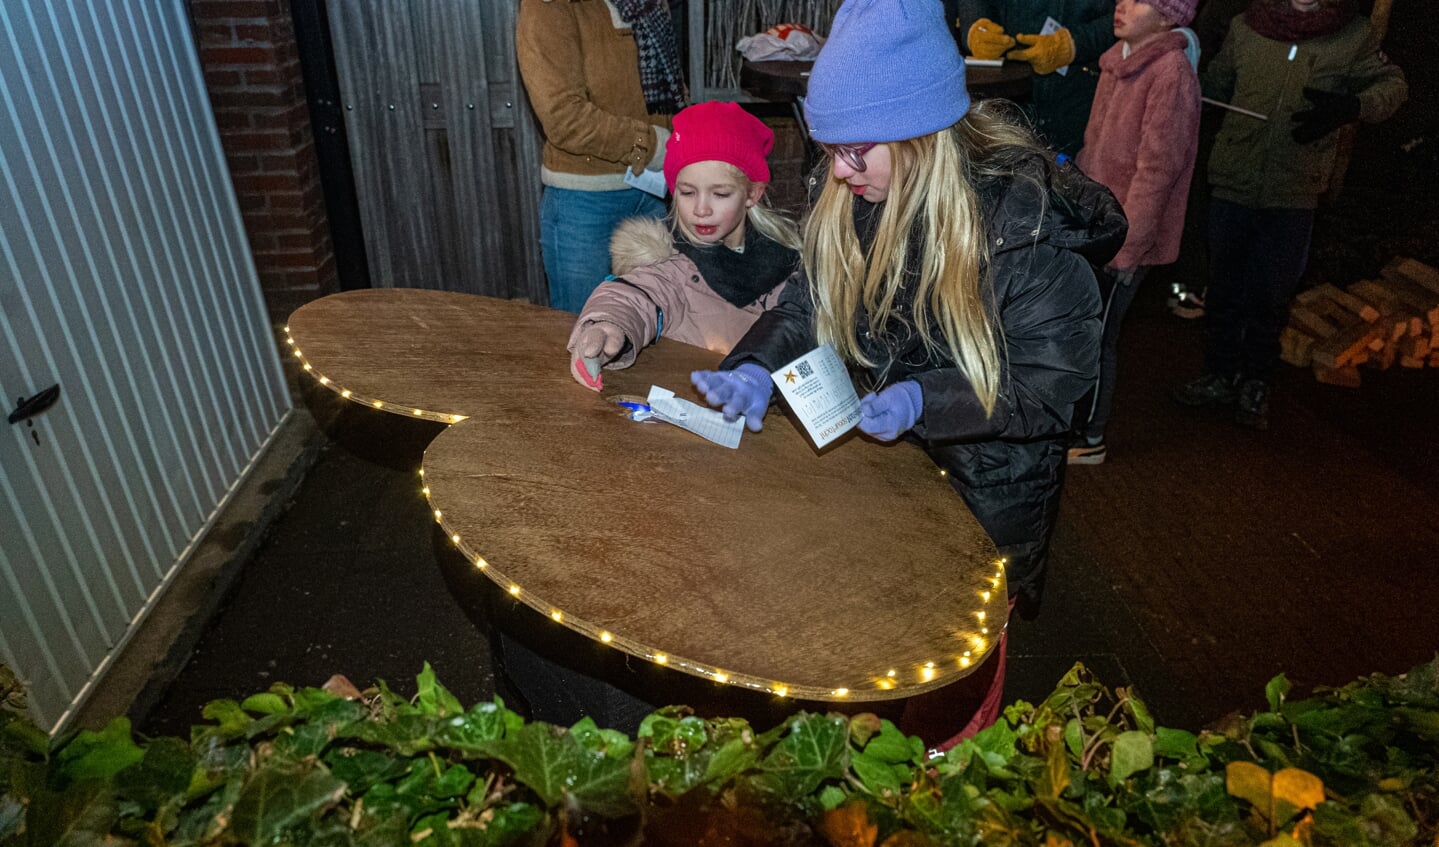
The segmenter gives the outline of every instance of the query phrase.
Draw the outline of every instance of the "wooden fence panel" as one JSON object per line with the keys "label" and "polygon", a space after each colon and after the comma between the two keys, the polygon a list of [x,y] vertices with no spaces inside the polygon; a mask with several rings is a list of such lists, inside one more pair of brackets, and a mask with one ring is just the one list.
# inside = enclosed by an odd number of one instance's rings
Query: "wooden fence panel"
{"label": "wooden fence panel", "polygon": [[350,0],[330,4],[329,16],[373,284],[379,287],[432,288],[547,302],[538,241],[539,129],[521,94],[514,56],[515,1],[476,3],[471,0]]}

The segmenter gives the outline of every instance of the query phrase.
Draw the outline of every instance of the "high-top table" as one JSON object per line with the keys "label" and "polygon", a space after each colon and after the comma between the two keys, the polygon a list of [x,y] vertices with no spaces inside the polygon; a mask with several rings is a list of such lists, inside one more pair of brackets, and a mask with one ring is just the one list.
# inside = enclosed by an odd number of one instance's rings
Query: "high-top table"
{"label": "high-top table", "polygon": [[296,310],[286,329],[289,348],[309,376],[356,403],[399,415],[449,423],[424,452],[421,484],[439,524],[472,567],[549,621],[635,657],[698,677],[782,697],[832,701],[893,700],[935,689],[970,673],[992,652],[1006,624],[1006,584],[996,549],[926,454],[909,443],[882,445],[856,436],[818,453],[778,405],[733,451],[664,423],[632,421],[615,399],[660,385],[697,402],[688,373],[718,364],[715,353],[663,339],[627,370],[605,372],[603,394],[580,387],[568,374],[565,344],[575,316],[518,302],[434,290],[376,289],[333,294]]}
{"label": "high-top table", "polygon": [[[813,62],[803,61],[766,61],[752,62],[747,60],[742,63],[740,75],[740,87],[748,94],[766,100],[784,102],[805,95]],[[1029,94],[1033,77],[1031,66],[1026,62],[1005,61],[1001,67],[967,66],[966,71],[966,87],[975,98],[1021,99]]]}

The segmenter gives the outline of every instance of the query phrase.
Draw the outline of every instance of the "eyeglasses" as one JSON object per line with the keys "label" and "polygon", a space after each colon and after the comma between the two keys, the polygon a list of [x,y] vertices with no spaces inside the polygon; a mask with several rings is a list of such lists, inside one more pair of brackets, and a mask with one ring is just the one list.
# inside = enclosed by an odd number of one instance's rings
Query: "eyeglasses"
{"label": "eyeglasses", "polygon": [[878,142],[874,142],[859,144],[833,144],[822,142],[816,142],[820,149],[830,158],[838,159],[857,172],[863,172],[867,169],[863,156],[872,149],[877,146]]}

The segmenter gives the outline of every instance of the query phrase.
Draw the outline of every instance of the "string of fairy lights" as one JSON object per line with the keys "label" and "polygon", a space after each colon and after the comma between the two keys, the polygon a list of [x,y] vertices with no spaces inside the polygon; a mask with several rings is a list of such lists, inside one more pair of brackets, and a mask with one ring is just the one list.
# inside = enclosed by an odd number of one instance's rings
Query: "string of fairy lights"
{"label": "string of fairy lights", "polygon": [[[968,672],[998,640],[992,636],[987,613],[992,604],[1001,609],[1006,608],[1005,574],[1006,558],[997,559],[992,576],[984,577],[976,595],[985,607],[975,612],[973,627],[953,633],[960,645],[968,646],[943,660],[933,660],[903,668],[890,668],[867,676],[863,682],[852,687],[825,688],[783,682],[734,671],[669,654],[561,610],[506,576],[462,537],[435,504],[421,468],[421,491],[436,521],[462,556],[510,595],[554,621],[606,645],[655,664],[711,680],[716,683],[740,687],[777,696],[814,700],[884,700],[888,692],[904,684],[912,695],[937,688]],[[386,412],[451,424],[466,420],[466,415],[416,408],[358,394],[317,371],[306,358],[285,325],[285,341],[304,372],[345,399]]]}

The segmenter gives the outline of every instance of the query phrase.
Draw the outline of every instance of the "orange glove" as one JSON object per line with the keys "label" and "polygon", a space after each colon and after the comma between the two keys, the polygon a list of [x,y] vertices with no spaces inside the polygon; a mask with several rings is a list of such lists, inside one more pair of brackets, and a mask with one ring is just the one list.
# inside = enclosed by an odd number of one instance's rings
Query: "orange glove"
{"label": "orange glove", "polygon": [[968,30],[967,39],[971,55],[975,58],[989,60],[1001,58],[1005,52],[1015,46],[1015,39],[1005,34],[1003,27],[987,18],[979,18]]}
{"label": "orange glove", "polygon": [[1071,63],[1075,57],[1075,47],[1072,37],[1067,29],[1061,29],[1051,34],[1045,35],[1035,35],[1019,34],[1015,39],[1027,47],[1008,54],[1007,58],[1031,63],[1035,73],[1041,75],[1049,74]]}

